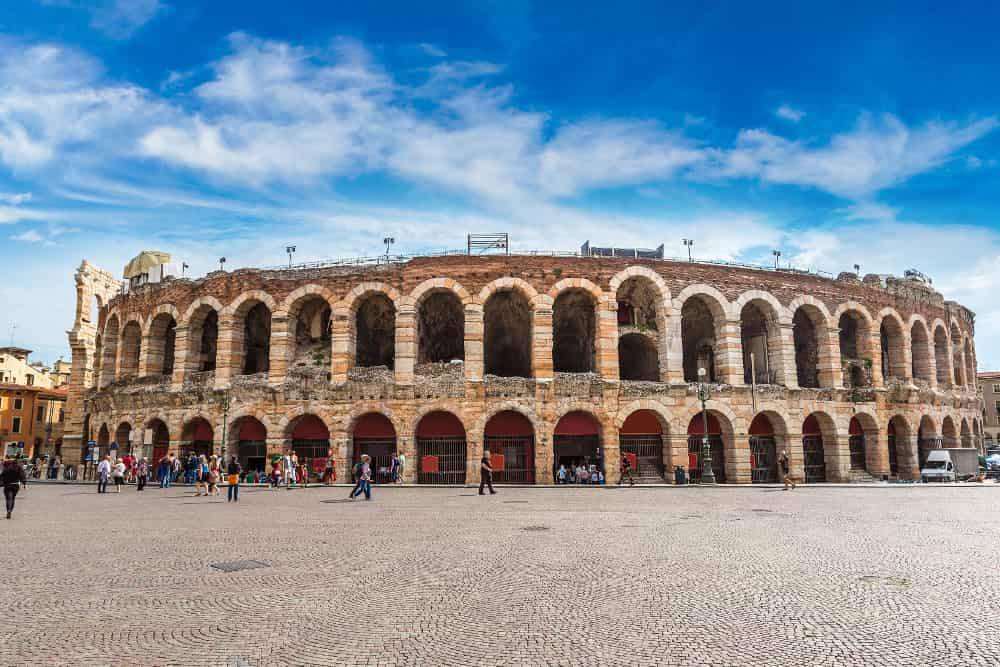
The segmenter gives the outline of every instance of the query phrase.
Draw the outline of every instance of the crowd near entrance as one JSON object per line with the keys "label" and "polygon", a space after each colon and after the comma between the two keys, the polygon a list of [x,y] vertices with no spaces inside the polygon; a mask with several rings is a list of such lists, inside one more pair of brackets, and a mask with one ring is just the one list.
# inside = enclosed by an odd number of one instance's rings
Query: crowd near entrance
{"label": "crowd near entrance", "polygon": [[663,427],[657,415],[649,410],[639,410],[629,415],[619,431],[619,443],[622,456],[629,459],[632,475],[639,481],[644,483],[664,481],[663,443],[664,439]]}
{"label": "crowd near entrance", "polygon": [[[705,425],[706,417],[699,413],[692,418],[688,426],[688,454],[689,478],[692,483],[700,483],[702,479],[703,460],[702,455],[703,441],[706,430]],[[707,415],[707,432],[709,440],[712,470],[717,483],[723,483],[727,480],[724,462],[724,452],[721,425],[716,415],[710,412]]]}
{"label": "crowd near entrance", "polygon": [[[321,478],[328,462],[330,451],[330,438],[328,428],[320,418],[310,413],[299,417],[295,423],[291,433],[291,448],[297,457],[299,464],[306,466],[306,474],[317,479]],[[309,482],[305,479],[299,482]]]}
{"label": "crowd near entrance", "polygon": [[391,473],[392,456],[397,452],[397,440],[395,430],[391,422],[385,415],[378,413],[367,413],[358,418],[355,423],[352,435],[353,440],[352,453],[352,467],[361,461],[361,456],[367,454],[371,460],[372,480],[375,484],[392,482]]}
{"label": "crowd near entrance", "polygon": [[493,482],[498,483],[521,484],[535,484],[535,442],[533,425],[525,416],[515,411],[504,411],[496,414],[488,421],[484,429],[484,449],[491,453],[491,463],[493,470]]}
{"label": "crowd near entrance", "polygon": [[594,471],[604,474],[604,464],[598,423],[590,413],[582,411],[572,411],[563,416],[556,425],[553,438],[553,478],[557,483],[560,465],[567,470],[576,470],[582,466],[589,470],[593,467]]}
{"label": "crowd near entrance", "polygon": [[465,430],[460,420],[453,413],[442,411],[435,411],[429,413],[422,418],[416,429],[416,439],[418,463],[418,484],[464,484],[466,480],[466,460],[467,444]]}
{"label": "crowd near entrance", "polygon": [[186,461],[191,455],[211,457],[213,450],[213,428],[205,418],[197,417],[186,424],[182,431],[181,444],[179,450],[179,454],[182,461]]}

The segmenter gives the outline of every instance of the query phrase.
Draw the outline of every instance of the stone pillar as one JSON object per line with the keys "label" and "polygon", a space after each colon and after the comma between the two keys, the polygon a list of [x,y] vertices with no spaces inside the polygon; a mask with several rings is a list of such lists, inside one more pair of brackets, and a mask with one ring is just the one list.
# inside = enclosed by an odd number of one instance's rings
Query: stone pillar
{"label": "stone pillar", "polygon": [[467,432],[466,441],[467,450],[466,459],[466,486],[478,486],[481,480],[481,461],[484,450],[484,445],[481,435],[472,439]]}
{"label": "stone pillar", "polygon": [[552,350],[553,342],[553,315],[551,299],[541,294],[533,305],[532,348],[532,366],[533,376],[539,380],[550,380],[554,377]]}
{"label": "stone pillar", "polygon": [[799,389],[796,365],[793,326],[791,322],[778,324],[778,333],[779,349],[775,355],[779,368],[777,382],[791,389]]}
{"label": "stone pillar", "polygon": [[680,308],[675,307],[671,311],[671,315],[668,321],[668,332],[666,332],[667,347],[666,381],[672,384],[684,384],[683,351],[682,328],[682,317]]}
{"label": "stone pillar", "polygon": [[839,341],[840,327],[831,327],[826,330],[826,339],[824,340],[822,335],[823,329],[818,329],[819,344],[818,357],[819,364],[818,373],[821,387],[843,387],[844,380]]}
{"label": "stone pillar", "polygon": [[[804,450],[803,446],[801,428],[800,428],[783,436],[775,434],[775,453],[777,458],[780,458],[782,451],[787,451],[789,460],[789,473],[793,480],[800,482],[805,482],[804,459]],[[779,481],[781,476],[780,465],[779,466]]]}
{"label": "stone pillar", "polygon": [[535,450],[535,475],[536,485],[543,486],[550,486],[555,483],[553,477],[552,471],[553,463],[553,446],[550,434],[547,430],[540,429],[540,432],[536,433]]}
{"label": "stone pillar", "polygon": [[[228,318],[224,321],[220,319],[219,324],[217,348],[217,360],[215,374],[215,388],[220,389],[228,387],[232,376],[242,372],[242,357],[241,350],[243,342],[243,330],[236,331],[232,318]],[[233,369],[237,363],[241,367]]]}
{"label": "stone pillar", "polygon": [[414,381],[414,369],[417,353],[416,326],[416,315],[414,305],[407,299],[401,299],[395,321],[395,377],[396,383],[402,385],[412,385]]}
{"label": "stone pillar", "polygon": [[292,320],[287,313],[279,311],[272,315],[271,324],[268,382],[273,385],[283,384],[286,380],[289,366],[294,356],[295,350],[294,332],[290,331]]}
{"label": "stone pillar", "polygon": [[930,333],[928,344],[928,363],[930,379],[929,384],[930,388],[934,390],[939,390],[939,385],[937,375],[937,360],[933,332]]}
{"label": "stone pillar", "polygon": [[596,370],[603,379],[615,381],[620,379],[619,370],[618,347],[617,303],[615,294],[603,293],[596,307],[597,363]]}
{"label": "stone pillar", "polygon": [[872,364],[871,373],[872,386],[877,388],[884,387],[885,381],[882,371],[881,339],[878,330],[870,334],[867,344],[867,351]]}
{"label": "stone pillar", "polygon": [[916,435],[905,437],[897,434],[896,438],[898,474],[900,478],[908,480],[916,480],[920,479],[919,463],[918,440]]}
{"label": "stone pillar", "polygon": [[482,381],[484,369],[484,317],[482,304],[470,303],[464,307],[464,371],[466,381],[473,382]]}
{"label": "stone pillar", "polygon": [[740,320],[727,320],[717,332],[718,339],[716,345],[716,363],[719,382],[736,386],[744,386],[744,371],[742,353]]}
{"label": "stone pillar", "polygon": [[607,485],[617,484],[620,480],[621,473],[620,469],[621,461],[621,453],[618,430],[612,418],[608,417],[603,424],[601,436],[604,459],[604,472]]}
{"label": "stone pillar", "polygon": [[849,436],[845,434],[840,436],[823,432],[824,457],[827,481],[837,483],[845,483],[850,481],[850,463]]}
{"label": "stone pillar", "polygon": [[734,433],[734,442],[727,442],[728,436],[723,432],[724,464],[728,483],[743,484],[751,484],[752,478],[750,460],[749,435],[745,433]]}
{"label": "stone pillar", "polygon": [[406,463],[403,473],[403,482],[409,484],[416,484],[418,479],[419,462],[418,460],[416,443],[414,434],[408,432],[397,436],[397,452],[406,456]]}
{"label": "stone pillar", "polygon": [[[151,346],[153,336],[140,334],[140,354],[136,371],[136,377],[144,377],[151,374],[150,369],[151,364],[150,359],[151,353],[155,353]],[[159,349],[160,355],[162,355],[163,341],[161,338],[159,341]]]}
{"label": "stone pillar", "polygon": [[331,348],[331,383],[336,384],[341,384],[347,381],[348,372],[354,364],[352,333],[353,324],[351,311],[345,306],[338,304],[332,311],[331,317],[332,321]]}
{"label": "stone pillar", "polygon": [[[174,368],[171,379],[172,387],[172,391],[178,391],[183,385],[186,373],[191,371],[190,367],[197,360],[200,355],[192,352],[192,342],[190,339],[190,327],[186,324],[177,326],[175,332],[175,357]],[[200,342],[198,352],[200,353]]]}

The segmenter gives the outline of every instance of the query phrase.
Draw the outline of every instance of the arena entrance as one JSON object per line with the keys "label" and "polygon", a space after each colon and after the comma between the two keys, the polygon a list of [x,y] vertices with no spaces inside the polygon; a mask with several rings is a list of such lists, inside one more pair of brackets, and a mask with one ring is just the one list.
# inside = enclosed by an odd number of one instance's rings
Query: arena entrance
{"label": "arena entrance", "polygon": [[[705,432],[705,419],[702,414],[698,412],[690,421],[687,429],[688,437],[688,475],[691,483],[700,483],[702,479],[702,469],[703,465],[702,456],[703,440]],[[710,412],[707,415],[707,431],[710,449],[712,470],[717,483],[726,483],[726,474],[724,460],[724,450],[721,426],[716,415]]]}
{"label": "arena entrance", "polygon": [[632,474],[640,483],[660,483],[664,481],[663,438],[663,427],[656,413],[649,410],[638,410],[628,416],[619,431],[620,450],[623,457],[628,457],[632,468]]}
{"label": "arena entrance", "polygon": [[553,437],[553,465],[552,472],[554,482],[558,483],[558,471],[561,464],[568,470],[582,465],[588,469],[595,465],[597,470],[604,471],[603,453],[600,438],[599,424],[590,413],[582,411],[572,411],[563,416],[556,425]]}
{"label": "arena entrance", "polygon": [[804,460],[804,483],[821,483],[827,481],[823,437],[818,420],[815,415],[809,415],[802,425],[802,440]]}
{"label": "arena entrance", "polygon": [[391,473],[392,456],[396,453],[397,441],[395,430],[390,420],[384,415],[380,413],[366,413],[356,420],[352,435],[353,440],[352,453],[352,466],[360,462],[362,454],[366,454],[371,458],[372,480],[376,484],[392,482]]}
{"label": "arena entrance", "polygon": [[[300,465],[305,464],[309,477],[321,478],[330,455],[330,441],[329,430],[325,424],[318,416],[311,414],[305,414],[298,418],[291,433],[291,448],[298,458]],[[310,480],[297,480],[305,484]]]}
{"label": "arena entrance", "polygon": [[856,417],[852,417],[849,424],[849,438],[850,466],[851,470],[859,470],[863,471],[867,469],[866,460],[866,446],[864,432],[861,424]]}
{"label": "arena entrance", "polygon": [[518,484],[535,484],[535,443],[533,425],[522,413],[508,410],[495,414],[487,423],[484,429],[484,449],[489,451],[494,472],[493,481],[497,483]]}
{"label": "arena entrance", "polygon": [[203,456],[210,458],[213,452],[213,443],[214,431],[208,421],[198,416],[183,427],[179,455],[182,462],[186,462],[190,455]]}
{"label": "arena entrance", "polygon": [[244,472],[258,471],[262,474],[266,471],[267,460],[266,429],[260,421],[253,417],[245,417],[240,420],[236,430],[237,446],[236,445],[237,458]]}
{"label": "arena entrance", "polygon": [[158,419],[153,419],[147,424],[147,428],[150,432],[150,439],[151,447],[148,451],[144,445],[143,450],[143,455],[150,456],[147,460],[150,466],[158,465],[160,459],[166,456],[169,450],[169,433],[168,428],[162,420]]}
{"label": "arena entrance", "polygon": [[450,412],[435,411],[427,414],[420,421],[416,430],[416,438],[418,462],[418,471],[417,482],[423,484],[448,484],[465,485],[467,468],[467,446],[465,430],[460,420]]}
{"label": "arena entrance", "polygon": [[778,481],[776,442],[774,429],[770,420],[764,413],[757,415],[751,423],[749,430],[749,435],[751,474],[751,483],[773,483]]}

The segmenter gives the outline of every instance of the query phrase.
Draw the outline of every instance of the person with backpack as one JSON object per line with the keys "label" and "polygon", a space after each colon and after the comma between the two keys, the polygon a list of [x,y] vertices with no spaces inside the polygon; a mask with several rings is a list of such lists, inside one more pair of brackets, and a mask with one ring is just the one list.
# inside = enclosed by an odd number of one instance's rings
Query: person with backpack
{"label": "person with backpack", "polygon": [[371,501],[371,487],[370,483],[371,477],[371,473],[370,458],[368,454],[363,454],[359,463],[355,467],[356,475],[358,480],[356,485],[350,496],[352,500],[363,492],[367,501]]}
{"label": "person with backpack", "polygon": [[236,457],[234,455],[227,467],[228,483],[227,502],[238,502],[241,467]]}

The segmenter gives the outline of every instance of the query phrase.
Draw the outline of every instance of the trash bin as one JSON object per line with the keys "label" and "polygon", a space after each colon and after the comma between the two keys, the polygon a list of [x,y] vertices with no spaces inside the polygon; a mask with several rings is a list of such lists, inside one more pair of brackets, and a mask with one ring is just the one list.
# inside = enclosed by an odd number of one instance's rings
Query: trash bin
{"label": "trash bin", "polygon": [[687,483],[686,476],[684,468],[680,466],[676,466],[674,472],[675,480],[675,484],[679,485],[683,485]]}

